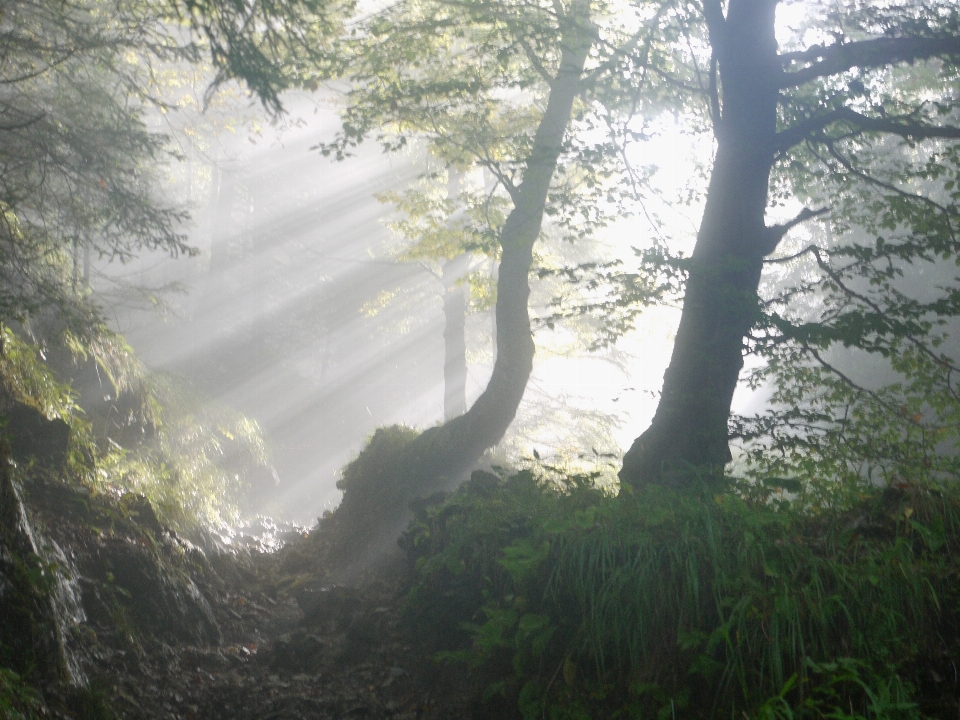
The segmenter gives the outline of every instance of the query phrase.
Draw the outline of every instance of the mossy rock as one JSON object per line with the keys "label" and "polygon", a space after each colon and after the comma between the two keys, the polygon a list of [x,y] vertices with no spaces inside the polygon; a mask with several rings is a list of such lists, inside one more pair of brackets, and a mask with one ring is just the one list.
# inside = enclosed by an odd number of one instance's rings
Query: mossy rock
{"label": "mossy rock", "polygon": [[66,422],[59,418],[49,419],[34,407],[18,402],[14,402],[0,412],[0,420],[3,424],[0,433],[8,440],[11,457],[20,464],[26,465],[32,462],[42,466],[57,469],[63,468],[66,462],[70,443],[70,430]]}

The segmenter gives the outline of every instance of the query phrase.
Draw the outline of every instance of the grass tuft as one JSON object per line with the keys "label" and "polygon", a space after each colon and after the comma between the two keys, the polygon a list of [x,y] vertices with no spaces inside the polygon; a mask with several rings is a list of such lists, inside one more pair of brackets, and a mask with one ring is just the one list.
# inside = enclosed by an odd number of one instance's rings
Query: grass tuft
{"label": "grass tuft", "polygon": [[960,494],[955,489],[907,485],[862,495],[846,507],[817,512],[752,487],[735,487],[713,496],[646,488],[622,498],[609,497],[578,477],[557,485],[524,473],[503,479],[479,476],[445,501],[421,509],[404,542],[415,558],[419,581],[411,595],[411,617],[434,628],[439,660],[471,663],[487,684],[487,693],[513,696],[525,717],[852,718],[914,718],[957,711],[957,690],[944,681],[960,655],[956,551],[960,535]]}

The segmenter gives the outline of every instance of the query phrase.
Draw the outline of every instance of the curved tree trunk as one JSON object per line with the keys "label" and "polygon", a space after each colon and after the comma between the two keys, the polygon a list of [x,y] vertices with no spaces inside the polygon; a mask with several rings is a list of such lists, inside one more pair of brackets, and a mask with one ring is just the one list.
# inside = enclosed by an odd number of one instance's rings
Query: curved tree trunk
{"label": "curved tree trunk", "polygon": [[707,0],[705,7],[711,42],[720,68],[722,115],[714,119],[718,144],[704,212],[694,252],[672,358],[664,377],[661,399],[651,426],[636,440],[624,458],[620,479],[626,486],[650,483],[679,487],[697,479],[718,478],[730,458],[727,424],[733,395],[743,363],[743,340],[758,317],[758,290],[763,257],[774,249],[779,236],[776,228],[767,228],[764,223],[769,176],[775,156],[777,99],[780,68],[774,32],[775,0],[730,0],[727,18],[722,17],[719,0]]}
{"label": "curved tree trunk", "polygon": [[444,420],[448,421],[464,414],[466,410],[466,389],[467,371],[465,329],[467,305],[464,289],[458,282],[463,276],[469,264],[469,255],[465,253],[446,261],[442,267],[444,330]]}
{"label": "curved tree trunk", "polygon": [[537,130],[521,183],[513,194],[514,207],[503,226],[495,312],[497,353],[493,371],[486,389],[466,413],[424,433],[415,441],[411,457],[424,474],[422,490],[427,491],[442,487],[473,465],[485,451],[500,441],[514,418],[532,370],[534,348],[528,310],[529,286],[528,277],[532,262],[532,250],[540,231],[548,191],[557,163],[575,99],[581,89],[580,80],[592,40],[588,2],[577,0],[573,5],[563,36],[562,56],[557,75],[552,83],[547,106]]}
{"label": "curved tree trunk", "polygon": [[[561,62],[552,84],[547,106],[536,132],[521,184],[512,193],[514,207],[503,227],[500,239],[501,255],[497,285],[496,316],[497,353],[494,368],[486,389],[467,412],[427,431],[408,443],[396,458],[386,459],[376,478],[363,482],[365,488],[346,486],[343,499],[335,514],[336,522],[338,565],[364,565],[390,548],[408,521],[410,501],[456,484],[485,451],[500,441],[514,418],[532,370],[534,349],[528,310],[529,282],[533,245],[539,236],[549,187],[556,168],[575,99],[581,88],[580,80],[593,37],[587,0],[575,0],[563,32]],[[340,575],[341,580],[349,580],[349,575]]]}

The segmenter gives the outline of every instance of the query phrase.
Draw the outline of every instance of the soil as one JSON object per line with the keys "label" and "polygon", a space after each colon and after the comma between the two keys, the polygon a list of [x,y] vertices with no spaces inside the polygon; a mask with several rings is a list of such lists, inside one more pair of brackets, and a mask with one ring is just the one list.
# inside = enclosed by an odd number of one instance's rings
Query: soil
{"label": "soil", "polygon": [[[202,646],[153,640],[142,645],[142,652],[111,651],[104,648],[91,681],[107,690],[118,717],[134,719],[281,720],[288,718],[376,718],[406,720],[471,716],[469,696],[451,695],[449,686],[437,687],[437,669],[410,635],[402,616],[403,597],[398,584],[377,584],[361,589],[335,588],[323,592],[337,597],[324,608],[307,615],[295,599],[269,588],[226,591],[212,605],[224,637],[220,644]],[[276,558],[258,556],[251,565],[264,566]]]}
{"label": "soil", "polygon": [[[82,621],[64,629],[65,645],[85,673],[89,688],[107,701],[115,717],[133,720],[257,720],[366,718],[399,720],[491,717],[491,708],[479,705],[479,689],[463,669],[440,666],[431,659],[434,652],[406,621],[405,604],[410,582],[410,566],[401,555],[357,587],[330,585],[321,567],[305,568],[304,557],[318,539],[296,538],[293,547],[267,552],[271,543],[224,544],[210,533],[191,542],[161,524],[144,498],[93,496],[83,489],[56,482],[32,482],[24,498],[37,535],[63,555],[82,603]],[[48,717],[95,718],[70,708],[68,685],[43,687]]]}

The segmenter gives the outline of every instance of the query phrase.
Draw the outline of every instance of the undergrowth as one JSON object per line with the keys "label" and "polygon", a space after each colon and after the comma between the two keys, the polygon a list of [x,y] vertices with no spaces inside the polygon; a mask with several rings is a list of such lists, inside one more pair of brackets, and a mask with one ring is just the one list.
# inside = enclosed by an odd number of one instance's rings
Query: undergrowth
{"label": "undergrowth", "polygon": [[524,717],[558,720],[589,718],[916,718],[957,714],[956,663],[960,656],[956,551],[960,537],[960,493],[955,488],[911,485],[862,492],[847,506],[816,510],[768,488],[732,484],[721,492],[680,494],[652,487],[617,499],[594,488],[587,476],[548,482],[526,471],[503,479],[480,473],[454,495],[420,509],[403,542],[416,561],[417,582],[409,603],[412,621],[431,633],[439,662],[468,663],[485,685],[485,695],[504,694],[515,700]]}
{"label": "undergrowth", "polygon": [[267,465],[268,457],[260,429],[254,420],[206,401],[176,378],[148,372],[122,338],[101,327],[98,334],[83,339],[62,331],[48,341],[37,341],[6,326],[0,326],[0,418],[9,402],[31,407],[49,420],[62,420],[70,430],[66,468],[55,468],[61,479],[78,482],[96,491],[118,496],[129,492],[147,497],[164,523],[184,530],[199,523],[217,523],[236,521],[246,473]]}
{"label": "undergrowth", "polygon": [[38,693],[15,672],[6,668],[0,668],[0,716],[6,720],[35,720],[45,715],[45,708]]}

